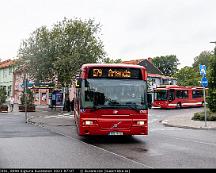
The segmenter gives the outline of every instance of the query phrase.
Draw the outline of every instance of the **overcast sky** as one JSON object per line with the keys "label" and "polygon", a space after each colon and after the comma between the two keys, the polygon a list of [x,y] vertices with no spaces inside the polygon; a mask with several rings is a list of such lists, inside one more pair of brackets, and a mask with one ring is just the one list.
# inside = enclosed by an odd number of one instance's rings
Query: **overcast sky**
{"label": "overcast sky", "polygon": [[209,43],[211,41],[216,41],[216,0],[0,0],[0,20],[1,24],[0,31],[0,59],[4,60],[11,58],[16,57],[19,47],[23,39],[27,39],[34,30],[44,25],[49,27],[66,17],[68,18],[95,19],[95,22],[101,24],[101,38],[104,44],[108,56],[114,59],[128,60],[174,54],[180,61],[180,67],[187,66],[191,66],[195,57],[205,50],[213,51],[214,45]]}

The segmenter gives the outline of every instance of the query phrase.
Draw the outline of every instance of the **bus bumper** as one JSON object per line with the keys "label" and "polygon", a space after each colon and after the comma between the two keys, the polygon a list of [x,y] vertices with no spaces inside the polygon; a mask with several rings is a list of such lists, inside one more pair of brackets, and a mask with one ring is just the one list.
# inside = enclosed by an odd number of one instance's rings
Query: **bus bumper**
{"label": "bus bumper", "polygon": [[147,124],[146,126],[134,126],[133,128],[133,126],[129,129],[102,129],[97,125],[93,125],[95,126],[81,126],[79,131],[79,135],[148,135],[148,128]]}

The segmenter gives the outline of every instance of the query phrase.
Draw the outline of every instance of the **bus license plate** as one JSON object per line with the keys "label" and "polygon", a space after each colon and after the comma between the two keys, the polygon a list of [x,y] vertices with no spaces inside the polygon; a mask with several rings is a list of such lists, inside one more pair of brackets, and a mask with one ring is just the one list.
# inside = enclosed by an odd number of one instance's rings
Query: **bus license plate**
{"label": "bus license plate", "polygon": [[107,135],[123,135],[123,132],[111,132]]}

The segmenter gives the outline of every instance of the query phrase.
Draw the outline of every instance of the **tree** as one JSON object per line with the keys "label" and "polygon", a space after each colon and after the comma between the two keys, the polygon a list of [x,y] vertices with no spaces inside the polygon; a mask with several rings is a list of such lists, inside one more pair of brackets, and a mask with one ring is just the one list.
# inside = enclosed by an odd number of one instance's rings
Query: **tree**
{"label": "tree", "polygon": [[209,83],[208,81],[209,86],[208,86],[209,88],[207,100],[208,104],[208,106],[211,112],[216,112],[216,48],[215,46],[214,53],[214,57],[213,55],[211,59],[210,58],[209,69],[209,75],[208,79]]}
{"label": "tree", "polygon": [[176,73],[178,69],[177,68],[178,64],[179,66],[179,60],[177,59],[176,55],[166,55],[168,56],[164,56],[154,57],[152,60],[153,64],[165,75],[167,76],[171,76]]}
{"label": "tree", "polygon": [[198,86],[200,85],[199,80],[200,80],[200,76],[198,72],[195,71],[193,67],[190,67],[186,66],[182,68],[172,76],[176,78],[177,78],[178,84],[178,85],[187,86]]}
{"label": "tree", "polygon": [[123,61],[121,59],[117,59],[115,60],[108,57],[109,58],[104,58],[102,61],[102,62],[107,63],[121,63]]}
{"label": "tree", "polygon": [[106,55],[103,49],[103,45],[97,34],[99,33],[100,29],[100,24],[94,24],[94,20],[89,19],[84,21],[77,19],[73,20],[64,18],[64,20],[55,24],[50,30],[45,26],[40,27],[33,32],[28,39],[24,40],[18,52],[19,61],[18,59],[19,68],[25,68],[30,77],[38,81],[53,81],[57,78],[62,87],[66,87],[70,85],[73,77],[77,74],[82,64],[87,63],[92,63],[100,61]]}
{"label": "tree", "polygon": [[209,67],[209,63],[212,56],[212,53],[209,51],[204,51],[202,52],[197,56],[194,58],[194,62],[192,66],[193,66],[193,68],[197,71],[199,71],[199,66],[200,64],[205,65],[206,65],[207,69]]}

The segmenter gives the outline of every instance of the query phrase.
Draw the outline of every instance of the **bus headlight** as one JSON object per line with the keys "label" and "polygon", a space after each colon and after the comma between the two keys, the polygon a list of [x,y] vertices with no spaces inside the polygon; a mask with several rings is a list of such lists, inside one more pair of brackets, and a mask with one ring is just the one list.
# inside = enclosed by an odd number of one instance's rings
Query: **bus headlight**
{"label": "bus headlight", "polygon": [[144,121],[137,121],[137,125],[144,125],[145,124]]}
{"label": "bus headlight", "polygon": [[83,125],[93,125],[93,121],[87,120],[83,122]]}

